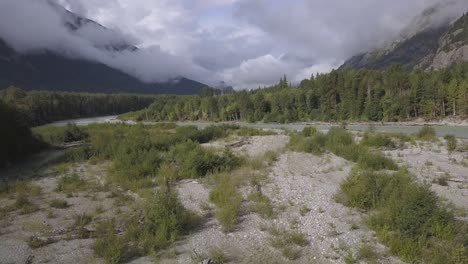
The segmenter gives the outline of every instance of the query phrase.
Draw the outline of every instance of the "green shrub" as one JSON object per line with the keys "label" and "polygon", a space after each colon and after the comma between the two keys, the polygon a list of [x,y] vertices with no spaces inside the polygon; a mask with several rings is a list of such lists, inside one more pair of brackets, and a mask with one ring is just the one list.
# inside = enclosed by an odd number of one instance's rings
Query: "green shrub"
{"label": "green shrub", "polygon": [[421,128],[416,135],[418,139],[425,141],[436,141],[437,139],[436,133],[434,128],[433,127],[425,126]]}
{"label": "green shrub", "polygon": [[315,155],[320,155],[325,152],[325,148],[326,136],[322,133],[317,131],[312,127],[303,129],[302,133],[294,133],[290,136],[290,140],[288,146],[290,150],[301,152],[311,153]]}
{"label": "green shrub", "polygon": [[361,144],[366,146],[373,147],[381,148],[394,149],[396,148],[396,144],[392,141],[391,137],[387,135],[378,133],[365,133],[361,141]]}
{"label": "green shrub", "polygon": [[378,257],[379,257],[377,252],[373,245],[369,244],[362,244],[358,251],[359,258],[364,260],[368,263],[377,263]]}
{"label": "green shrub", "polygon": [[93,246],[93,249],[96,256],[104,258],[105,262],[109,264],[115,264],[123,262],[129,258],[128,253],[128,248],[125,241],[124,237],[116,234],[116,227],[115,220],[110,220],[101,222],[97,225],[96,232],[96,240]]}
{"label": "green shrub", "polygon": [[341,201],[347,205],[366,210],[374,210],[367,221],[370,226],[376,230],[377,235],[390,249],[393,253],[399,256],[405,261],[413,262],[423,259],[427,250],[440,252],[446,243],[454,243],[455,248],[460,244],[453,239],[457,229],[452,214],[443,207],[435,194],[425,185],[420,185],[404,170],[391,174],[360,170],[356,167],[350,175],[341,185],[341,191],[344,197]]}
{"label": "green shrub", "polygon": [[447,144],[447,149],[449,152],[453,152],[457,147],[457,139],[452,135],[447,135],[443,138],[446,140]]}
{"label": "green shrub", "polygon": [[362,152],[358,158],[358,163],[361,167],[365,169],[380,170],[386,169],[391,170],[398,170],[398,165],[391,159],[385,156],[380,152],[376,151],[362,151]]}
{"label": "green shrub", "polygon": [[54,208],[65,209],[63,208],[68,208],[70,206],[66,200],[60,199],[52,199],[49,203],[50,206]]}
{"label": "green shrub", "polygon": [[376,207],[381,201],[382,194],[384,189],[391,177],[385,173],[381,173],[372,171],[362,171],[354,169],[350,175],[341,183],[341,191],[344,192],[346,199],[346,205],[363,209],[368,210]]}
{"label": "green shrub", "polygon": [[155,252],[166,247],[177,239],[182,235],[186,234],[199,223],[199,217],[194,214],[183,207],[178,198],[176,193],[172,191],[160,189],[156,193],[153,199],[147,203],[144,211],[145,219],[141,232],[138,236],[146,253]]}
{"label": "green shrub", "polygon": [[66,175],[60,178],[57,182],[57,186],[56,190],[61,192],[70,193],[76,192],[87,189],[86,182],[77,175],[79,174],[73,174],[71,175]]}
{"label": "green shrub", "polygon": [[190,141],[186,141],[172,147],[169,152],[169,159],[174,160],[177,165],[179,178],[197,178],[205,176],[208,173],[212,173],[231,170],[239,165],[240,165],[240,159],[235,156],[228,149],[221,155],[214,154],[213,151],[207,150],[203,148],[197,143]]}
{"label": "green shrub", "polygon": [[19,194],[18,194],[14,204],[14,207],[18,210],[22,210],[20,211],[24,214],[30,213],[36,210],[37,209],[31,202],[28,198],[26,194],[22,193],[21,193]]}
{"label": "green shrub", "polygon": [[84,131],[84,130],[73,123],[68,123],[65,127],[48,126],[35,128],[33,131],[35,135],[45,142],[49,144],[53,144],[54,145],[84,140],[89,137],[88,133]]}
{"label": "green shrub", "polygon": [[87,238],[88,238],[89,234],[89,231],[85,228],[86,226],[87,225],[92,222],[93,218],[93,216],[86,213],[82,213],[75,216],[75,220],[74,225],[75,231],[78,237],[82,239]]}
{"label": "green shrub", "polygon": [[356,162],[362,154],[368,150],[366,148],[360,145],[355,144],[352,134],[348,131],[342,128],[332,127],[327,134],[326,141],[325,145],[328,150],[332,152],[336,155],[344,158],[348,160]]}

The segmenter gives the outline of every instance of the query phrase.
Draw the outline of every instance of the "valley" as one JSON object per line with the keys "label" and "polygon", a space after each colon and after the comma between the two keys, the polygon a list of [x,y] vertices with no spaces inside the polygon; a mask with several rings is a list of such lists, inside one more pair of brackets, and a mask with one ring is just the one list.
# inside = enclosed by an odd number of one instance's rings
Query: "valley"
{"label": "valley", "polygon": [[[24,170],[10,169],[9,177],[17,180],[3,182],[1,198],[2,205],[0,254],[7,263],[197,263],[207,259],[220,263],[341,263],[351,261],[362,261],[374,263],[402,263],[416,256],[403,255],[403,260],[390,249],[368,223],[372,213],[348,206],[339,197],[345,181],[356,169],[356,161],[332,146],[323,148],[329,139],[315,139],[315,130],[311,127],[298,132],[274,128],[266,129],[242,128],[231,125],[208,126],[200,130],[189,126],[177,127],[171,124],[162,123],[150,125],[92,124],[80,128],[90,134],[91,149],[97,154],[84,154],[82,147],[67,150],[51,160],[18,165]],[[403,168],[407,167],[420,186],[424,185],[436,193],[444,207],[459,221],[466,221],[468,198],[467,172],[468,157],[464,151],[468,141],[459,138],[455,150],[448,150],[447,141],[432,134],[424,135],[382,134],[354,132],[353,140],[379,149]],[[176,193],[181,205],[198,217],[192,229],[159,241],[148,249],[145,241],[131,235],[135,227],[145,230],[150,211],[147,203],[169,186],[170,191]],[[144,146],[138,143],[146,137],[134,137],[142,132],[174,135],[174,139],[188,136],[200,144],[195,159],[201,159],[205,155],[221,155],[230,166],[204,172],[196,172],[176,155],[179,149],[190,143],[177,143],[166,153],[163,141],[154,137],[148,150],[154,154],[135,157],[141,165],[131,165],[125,161],[133,155],[118,157],[121,146],[135,152]],[[112,139],[118,130],[136,135],[124,141],[132,144],[114,142],[106,146],[95,140]],[[164,161],[146,162],[158,153],[155,147],[177,167],[168,166]],[[46,133],[61,133],[68,127],[45,127],[41,132],[47,140]],[[213,198],[219,185],[228,196],[219,200]],[[357,160],[366,171],[380,171],[380,165],[370,167]],[[110,248],[99,246],[102,239],[109,239]],[[184,159],[192,159],[192,150],[183,152]],[[338,127],[327,133],[340,133]],[[309,138],[316,144],[307,143]],[[224,218],[223,209],[228,213]]]}

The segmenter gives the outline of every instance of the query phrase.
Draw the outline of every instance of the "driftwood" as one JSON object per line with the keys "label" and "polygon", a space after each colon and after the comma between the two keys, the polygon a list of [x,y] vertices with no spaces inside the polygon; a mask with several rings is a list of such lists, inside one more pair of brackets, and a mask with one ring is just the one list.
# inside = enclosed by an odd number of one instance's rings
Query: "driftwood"
{"label": "driftwood", "polygon": [[73,148],[74,147],[81,146],[87,144],[88,144],[86,140],[81,140],[83,141],[78,141],[72,142],[56,145],[55,147],[63,149]]}
{"label": "driftwood", "polygon": [[449,181],[459,183],[467,183],[468,181],[462,179],[450,178],[451,179],[446,179]]}
{"label": "driftwood", "polygon": [[247,139],[243,139],[241,140],[228,145],[228,147],[237,148],[241,147],[245,145],[251,144]]}

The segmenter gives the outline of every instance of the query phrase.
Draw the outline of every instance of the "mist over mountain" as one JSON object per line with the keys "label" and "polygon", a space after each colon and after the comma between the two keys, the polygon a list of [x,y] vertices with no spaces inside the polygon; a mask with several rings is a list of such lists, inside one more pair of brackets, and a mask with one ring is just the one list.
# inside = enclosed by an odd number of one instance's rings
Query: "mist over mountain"
{"label": "mist over mountain", "polygon": [[[10,4],[10,8],[16,13],[45,12],[48,18],[38,22],[25,27],[26,31],[18,32],[11,28],[6,28],[8,24],[2,23],[0,39],[0,87],[15,85],[25,89],[120,93],[177,94],[198,94],[201,88],[207,85],[189,79],[177,74],[173,69],[163,70],[164,67],[172,68],[163,61],[155,61],[147,64],[148,59],[143,57],[158,53],[158,49],[141,50],[136,47],[132,38],[120,32],[109,29],[92,20],[80,16],[51,1],[41,3],[33,1],[28,9],[21,5],[22,10],[17,10],[18,4]],[[49,30],[38,32],[43,26],[50,26]],[[35,37],[34,43],[24,40]]]}
{"label": "mist over mountain", "polygon": [[468,32],[467,15],[463,13],[468,12],[468,2],[464,1],[456,0],[439,3],[423,11],[420,15],[415,17],[408,26],[403,29],[397,39],[384,45],[377,49],[362,53],[352,57],[343,64],[340,68],[350,67],[372,69],[384,69],[393,64],[403,64],[412,69],[416,68],[429,69],[437,69],[449,66],[453,64],[468,61],[468,40],[467,36]]}

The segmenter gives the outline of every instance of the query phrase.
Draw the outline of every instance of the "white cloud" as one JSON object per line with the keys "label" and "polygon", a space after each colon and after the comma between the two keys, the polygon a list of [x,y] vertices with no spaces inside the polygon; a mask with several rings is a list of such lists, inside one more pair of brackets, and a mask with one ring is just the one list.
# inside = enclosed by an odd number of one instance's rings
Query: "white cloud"
{"label": "white cloud", "polygon": [[[70,56],[79,56],[100,61],[149,81],[175,77],[181,75],[211,84],[224,80],[238,88],[250,88],[277,83],[282,74],[287,74],[290,81],[297,82],[315,72],[327,72],[350,56],[381,44],[396,37],[412,18],[428,6],[437,2],[447,3],[447,0],[365,0],[361,1],[337,0],[296,0],[286,1],[254,0],[0,0],[0,36],[21,51],[49,48],[60,51]],[[44,5],[45,1],[55,1],[74,11],[120,32],[108,33],[87,25],[73,35],[61,26],[61,18]],[[144,49],[136,53],[106,54],[93,46],[118,42],[121,38]],[[465,0],[457,0],[458,6],[444,10],[445,15],[461,14],[468,5]]]}

